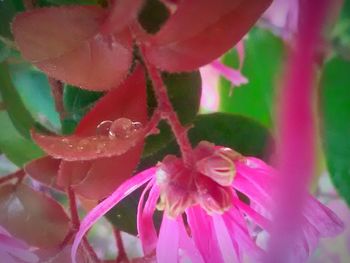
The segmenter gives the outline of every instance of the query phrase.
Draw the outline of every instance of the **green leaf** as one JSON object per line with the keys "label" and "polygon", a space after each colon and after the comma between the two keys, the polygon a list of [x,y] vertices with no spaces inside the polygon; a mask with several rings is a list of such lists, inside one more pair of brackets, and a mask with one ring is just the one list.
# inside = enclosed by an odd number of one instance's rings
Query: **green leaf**
{"label": "green leaf", "polygon": [[[345,59],[350,60],[350,0],[346,0],[342,2],[344,2],[338,18],[332,32],[332,42],[335,53]],[[331,25],[333,26],[333,22]]]}
{"label": "green leaf", "polygon": [[3,44],[5,43],[1,41],[1,38],[0,40],[0,63],[2,63],[10,54],[10,50],[7,45]]}
{"label": "green leaf", "polygon": [[326,63],[322,76],[321,83],[321,104],[323,131],[323,140],[326,158],[331,178],[340,195],[350,204],[350,119],[350,80],[349,76],[350,68],[350,62],[337,57]]}
{"label": "green leaf", "polygon": [[6,156],[10,160],[15,164],[20,167],[24,165],[27,162],[33,159],[41,157],[43,153],[40,148],[36,145],[30,140],[23,137],[17,130],[14,126],[7,112],[3,111],[0,111],[0,147],[2,151]]}
{"label": "green leaf", "polygon": [[20,96],[12,83],[12,81],[9,72],[7,63],[0,63],[0,92],[7,111],[11,119],[15,126],[21,134],[30,139],[30,135],[29,133],[30,129],[34,126],[35,122],[33,118],[26,108],[22,101]]}
{"label": "green leaf", "polygon": [[194,128],[190,130],[189,135],[191,141],[193,145],[197,145],[200,141],[204,140],[215,143],[217,145],[229,147],[246,156],[254,156],[267,161],[271,152],[269,147],[273,142],[270,132],[265,127],[254,120],[243,116],[226,113],[213,113],[209,114],[199,115],[194,122]]}
{"label": "green leaf", "polygon": [[19,12],[24,11],[24,7],[22,1],[23,0],[4,0],[0,1],[0,36],[12,39],[10,24],[13,18],[17,12]]}
{"label": "green leaf", "polygon": [[41,124],[50,130],[56,131],[60,129],[60,121],[58,113],[56,111],[50,87],[46,75],[39,71],[35,69],[30,64],[22,62],[24,63],[9,64],[9,69],[12,81],[25,107],[30,113],[34,118],[36,122]]}
{"label": "green leaf", "polygon": [[[229,95],[232,87],[230,82],[222,78],[219,85],[220,95],[220,111],[241,114],[245,116],[250,117],[269,127],[273,126],[274,87],[276,83],[276,78],[281,70],[284,52],[284,46],[282,40],[272,34],[270,31],[258,28],[255,28],[249,33],[248,38],[245,42],[245,56],[244,65],[242,71],[243,75],[247,77],[249,81],[249,84],[234,88],[231,96]],[[238,63],[236,51],[232,50],[224,56],[223,61],[227,66],[236,67]]]}
{"label": "green leaf", "polygon": [[70,85],[66,85],[64,89],[63,98],[64,107],[67,115],[62,124],[62,130],[64,134],[72,133],[75,129],[77,125],[87,112],[92,108],[94,104],[100,97],[105,94],[102,92],[97,92],[85,90]]}
{"label": "green leaf", "polygon": [[169,16],[169,12],[165,5],[160,1],[158,0],[147,0],[145,5],[141,11],[138,19],[143,28],[149,33],[155,33],[159,30],[163,23],[167,20]]}
{"label": "green leaf", "polygon": [[[197,145],[200,141],[205,140],[215,143],[216,145],[227,146],[247,156],[254,156],[265,160],[266,162],[269,158],[270,152],[267,151],[274,142],[269,131],[263,126],[257,122],[249,118],[243,116],[226,113],[215,113],[213,114],[198,115],[194,122],[194,128],[189,131],[189,136],[193,146]],[[123,200],[106,215],[115,227],[119,229],[135,235],[137,234],[136,225],[137,206],[142,190],[138,190]],[[164,158],[167,154],[175,154],[179,156],[179,150],[174,140],[166,146],[153,154],[142,159],[137,171],[140,171],[155,165]],[[159,227],[161,220],[161,213],[156,212],[154,216],[154,223]]]}
{"label": "green leaf", "polygon": [[[178,74],[163,73],[162,77],[167,88],[169,98],[182,124],[187,125],[191,124],[197,113],[199,108],[201,93],[201,79],[199,71],[188,73],[182,73]],[[143,156],[149,155],[157,151],[168,143],[174,138],[169,127],[164,121],[159,124],[160,134],[150,136],[147,138]],[[152,90],[150,81],[148,84],[148,104],[150,115],[157,106],[157,103]]]}
{"label": "green leaf", "polygon": [[37,5],[41,7],[52,6],[73,5],[96,5],[106,1],[96,0],[37,0]]}

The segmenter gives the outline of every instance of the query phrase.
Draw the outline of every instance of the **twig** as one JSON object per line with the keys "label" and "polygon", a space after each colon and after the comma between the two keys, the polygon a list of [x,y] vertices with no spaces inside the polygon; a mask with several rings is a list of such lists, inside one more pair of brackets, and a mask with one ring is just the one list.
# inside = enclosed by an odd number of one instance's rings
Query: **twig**
{"label": "twig", "polygon": [[52,94],[54,99],[56,111],[57,111],[59,115],[61,120],[62,120],[65,118],[66,114],[64,107],[63,100],[63,83],[60,81],[50,77],[48,77],[48,79]]}
{"label": "twig", "polygon": [[[165,85],[157,68],[149,62],[145,56],[143,56],[144,63],[146,67],[153,84],[154,91],[157,99],[158,104],[158,108],[161,115],[161,118],[167,120],[167,121],[171,127],[181,151],[182,156],[184,163],[187,167],[191,167],[193,165],[192,154],[192,148],[189,140],[187,135],[188,129],[181,124],[178,117],[176,112],[175,112],[171,103],[169,99]],[[141,49],[142,53],[144,53],[144,49],[142,46]]]}
{"label": "twig", "polygon": [[122,239],[120,230],[116,229],[114,229],[114,233],[117,247],[118,251],[118,256],[116,260],[116,263],[129,262],[124,246],[123,241]]}
{"label": "twig", "polygon": [[23,169],[19,170],[13,173],[6,176],[0,178],[0,184],[2,184],[6,182],[11,180],[15,179],[19,180],[16,183],[16,185],[20,183],[23,179],[25,177],[25,173]]}
{"label": "twig", "polygon": [[[73,227],[72,231],[72,235],[73,237],[78,230],[79,230],[80,226],[80,221],[78,213],[78,211],[76,203],[76,197],[74,191],[71,186],[67,188],[67,193],[69,201],[69,205],[72,223]],[[89,243],[86,237],[83,238],[83,242],[82,244],[88,253],[90,257],[95,261],[93,262],[100,262],[100,261],[94,250]],[[65,239],[68,243],[69,242],[71,233],[69,233]]]}

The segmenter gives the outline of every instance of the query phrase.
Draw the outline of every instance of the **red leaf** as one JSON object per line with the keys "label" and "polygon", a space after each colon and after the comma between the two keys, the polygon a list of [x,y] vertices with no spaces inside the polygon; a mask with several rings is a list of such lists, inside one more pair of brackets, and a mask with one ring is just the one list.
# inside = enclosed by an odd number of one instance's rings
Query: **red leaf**
{"label": "red leaf", "polygon": [[62,161],[59,167],[58,174],[57,184],[65,188],[66,188],[72,185],[79,184],[87,175],[93,161],[75,161],[71,162],[67,161]]}
{"label": "red leaf", "polygon": [[138,13],[145,1],[146,0],[119,0],[114,2],[110,13],[107,19],[101,28],[101,33],[106,34],[120,31],[121,30],[134,21],[137,17]]}
{"label": "red leaf", "polygon": [[172,72],[183,71],[191,71],[210,62],[224,53],[231,48],[244,36],[270,4],[271,0],[193,0],[189,1],[181,1],[176,11],[156,35],[150,36],[145,46],[147,59],[153,64],[164,70]]}
{"label": "red leaf", "polygon": [[58,186],[56,182],[58,171],[58,170],[61,160],[55,159],[49,156],[45,156],[38,159],[34,160],[27,164],[26,164],[24,168],[25,172],[33,178],[41,183],[58,190],[64,190],[59,186]]}
{"label": "red leaf", "polygon": [[[81,195],[89,199],[99,200],[105,197],[109,194],[123,181],[131,175],[137,164],[141,155],[143,147],[143,136],[132,149],[131,147],[125,154],[108,158],[102,158],[95,160],[87,161],[71,162],[63,161],[60,167],[57,183],[65,187],[71,185],[77,194]],[[119,87],[110,91],[106,96],[99,100],[95,106],[83,119],[80,123],[75,133],[75,136],[93,136],[96,132],[96,128],[102,121],[109,120],[114,120],[120,118],[126,118],[146,124],[147,120],[146,88],[144,72],[139,66],[132,75]]]}
{"label": "red leaf", "polygon": [[64,211],[61,205],[51,198],[41,193],[35,191],[24,184],[18,186],[10,185],[6,185],[0,188],[0,225],[4,226],[11,234],[18,238],[23,240],[30,245],[45,248],[53,247],[62,242],[69,230],[70,222],[68,217]]}
{"label": "red leaf", "polygon": [[92,200],[100,200],[106,197],[110,194],[123,182],[129,177],[131,176],[136,166],[139,161],[143,148],[143,143],[138,145],[123,155],[115,157],[99,159],[94,161],[93,162],[86,176],[81,183],[72,186],[76,193],[86,198]]}
{"label": "red leaf", "polygon": [[89,160],[120,155],[124,154],[130,149],[143,142],[145,134],[145,129],[135,130],[126,137],[115,137],[111,138],[107,135],[96,135],[96,129],[99,124],[107,119],[113,120],[121,118],[125,118],[145,124],[147,117],[146,94],[146,87],[144,73],[140,66],[121,86],[111,91],[97,103],[95,107],[84,118],[79,125],[75,134],[71,136],[52,136],[32,132],[32,136],[35,142],[46,152],[50,155],[56,158],[60,158],[68,161]]}
{"label": "red leaf", "polygon": [[100,34],[100,27],[106,18],[107,14],[104,9],[94,6],[68,6],[66,7],[43,8],[25,12],[16,16],[13,25],[13,31],[16,42],[24,57],[50,76],[71,84],[93,90],[106,90],[114,87],[120,83],[126,75],[130,66],[132,57],[132,38],[128,28],[113,35],[104,35]]}
{"label": "red leaf", "polygon": [[91,160],[106,157],[110,157],[124,154],[131,148],[136,146],[140,141],[144,139],[145,134],[144,130],[134,131],[128,138],[120,138],[116,137],[112,139],[108,136],[102,136],[100,135],[85,137],[73,135],[74,136],[60,136],[62,137],[45,135],[32,132],[32,138],[46,153],[56,158],[60,158],[68,161],[87,160]]}
{"label": "red leaf", "polygon": [[133,121],[137,121],[144,124],[148,121],[147,113],[146,90],[145,74],[141,66],[138,66],[136,70],[117,88],[110,91],[104,97],[100,99],[87,115],[82,119],[77,128],[75,134],[81,136],[88,136],[96,134],[96,127],[102,122],[106,120],[115,120],[122,117],[130,119]]}

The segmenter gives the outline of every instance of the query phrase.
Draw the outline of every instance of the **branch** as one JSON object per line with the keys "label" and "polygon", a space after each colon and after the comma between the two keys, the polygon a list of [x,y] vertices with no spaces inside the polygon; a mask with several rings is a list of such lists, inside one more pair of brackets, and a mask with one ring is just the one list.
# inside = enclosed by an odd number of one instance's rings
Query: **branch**
{"label": "branch", "polygon": [[124,246],[123,241],[122,239],[120,230],[116,229],[114,229],[114,233],[116,241],[116,243],[118,251],[118,258],[117,256],[116,263],[118,263],[129,262]]}
{"label": "branch", "polygon": [[8,181],[10,181],[14,179],[17,179],[18,180],[16,184],[18,184],[22,181],[25,176],[25,173],[23,169],[19,170],[13,173],[6,176],[0,178],[0,184],[2,184]]}
{"label": "branch", "polygon": [[[193,164],[192,152],[192,148],[190,142],[188,138],[188,128],[184,127],[179,120],[177,114],[174,110],[172,105],[169,99],[165,85],[157,68],[153,65],[143,56],[144,63],[151,79],[158,104],[158,109],[160,113],[160,117],[168,122],[171,127],[181,151],[182,156],[184,163],[187,167],[191,167]],[[144,53],[143,47],[141,47],[141,53]]]}
{"label": "branch", "polygon": [[56,111],[57,111],[59,115],[61,120],[62,120],[65,118],[66,114],[64,107],[63,100],[63,83],[60,81],[50,77],[48,77],[48,79],[51,90],[52,95],[54,99]]}

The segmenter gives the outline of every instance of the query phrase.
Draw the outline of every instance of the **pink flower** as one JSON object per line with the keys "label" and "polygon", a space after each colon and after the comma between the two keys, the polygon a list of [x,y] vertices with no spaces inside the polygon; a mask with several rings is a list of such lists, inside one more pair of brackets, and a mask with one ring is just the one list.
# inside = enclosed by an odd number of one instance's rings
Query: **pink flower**
{"label": "pink flower", "polygon": [[22,241],[11,236],[11,234],[5,229],[1,226],[0,227],[0,258],[1,262],[12,263],[35,263],[39,261],[39,259],[35,254],[30,251],[29,250],[29,246]]}
{"label": "pink flower", "polygon": [[[146,170],[138,174],[124,183],[110,196],[93,209],[82,222],[81,227],[75,238],[72,251],[72,258],[74,263],[76,251],[80,241],[89,228],[110,209],[133,191],[144,184],[146,185],[139,202],[137,220],[138,231],[142,244],[144,254],[148,261],[167,262],[233,262],[243,262],[246,258],[258,263],[265,253],[263,249],[257,245],[256,236],[263,231],[270,232],[271,208],[274,204],[271,191],[276,177],[275,170],[260,160],[253,157],[245,157],[228,148],[217,146],[207,142],[201,142],[192,152],[196,163],[191,168],[186,167],[180,158],[170,155],[155,167]],[[334,213],[310,195],[303,211],[303,232],[295,246],[296,263],[306,259],[317,245],[319,238],[334,236],[341,232],[343,228],[343,224]],[[156,208],[164,211],[161,227],[158,235],[153,222],[153,215]]]}
{"label": "pink flower", "polygon": [[202,79],[202,88],[201,107],[205,110],[211,111],[215,111],[219,108],[219,103],[218,84],[220,76],[221,76],[230,81],[233,87],[237,87],[248,83],[248,79],[241,73],[244,61],[245,54],[244,49],[244,40],[241,40],[235,47],[237,51],[239,59],[239,68],[235,69],[225,65],[219,60],[214,60],[209,64],[205,66],[200,68],[200,71]]}

